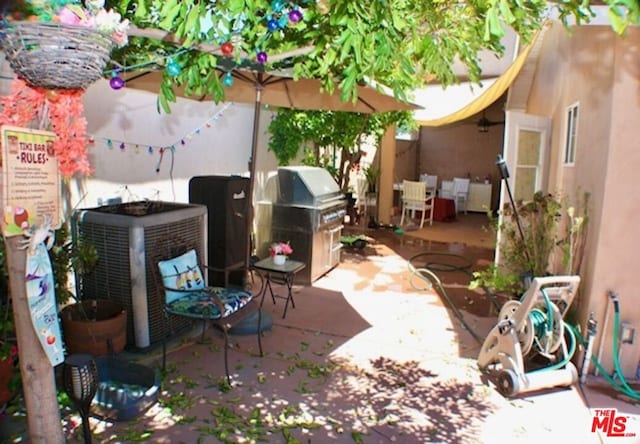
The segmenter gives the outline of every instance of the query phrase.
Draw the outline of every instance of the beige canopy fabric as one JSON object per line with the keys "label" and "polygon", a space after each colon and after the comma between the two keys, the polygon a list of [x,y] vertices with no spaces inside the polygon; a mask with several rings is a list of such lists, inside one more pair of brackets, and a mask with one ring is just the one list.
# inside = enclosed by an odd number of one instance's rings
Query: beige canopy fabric
{"label": "beige canopy fabric", "polygon": [[[244,103],[254,103],[260,90],[260,101],[263,105],[304,110],[324,110],[369,113],[374,113],[401,110],[417,110],[421,106],[400,101],[393,97],[368,86],[358,86],[358,98],[355,103],[342,101],[338,89],[331,94],[321,91],[321,81],[314,79],[302,79],[296,80],[286,76],[281,76],[275,73],[264,73],[241,70],[233,70],[232,74],[234,78],[233,86],[225,87],[225,101]],[[132,76],[126,83],[126,87],[158,93],[162,74],[156,71]],[[179,88],[176,93],[185,98],[184,90]],[[201,97],[189,97],[198,100],[206,99]]]}
{"label": "beige canopy fabric", "polygon": [[485,109],[503,95],[517,77],[529,54],[534,42],[525,47],[505,72],[499,77],[480,95],[471,101],[464,107],[448,115],[438,118],[430,120],[418,120],[417,123],[422,126],[436,127],[457,122],[468,118],[480,112]]}
{"label": "beige canopy fabric", "polygon": [[[384,112],[398,110],[416,110],[419,106],[402,102],[373,88],[364,86],[358,87],[358,98],[355,103],[342,101],[338,90],[331,95],[321,91],[321,81],[313,79],[295,80],[286,75],[243,69],[234,69],[229,71],[234,79],[233,85],[225,88],[225,101],[254,103],[253,139],[251,149],[249,187],[248,194],[252,200],[255,184],[259,123],[261,106],[266,105],[304,110],[326,110],[369,113]],[[125,80],[127,87],[159,93],[162,72],[157,71],[133,75]],[[253,232],[253,205],[248,205],[247,232],[250,237]],[[247,241],[246,263],[248,268],[251,255],[251,240]],[[177,90],[176,94],[186,97],[183,90]],[[220,69],[220,75],[227,74]],[[205,100],[206,96],[196,99]]]}

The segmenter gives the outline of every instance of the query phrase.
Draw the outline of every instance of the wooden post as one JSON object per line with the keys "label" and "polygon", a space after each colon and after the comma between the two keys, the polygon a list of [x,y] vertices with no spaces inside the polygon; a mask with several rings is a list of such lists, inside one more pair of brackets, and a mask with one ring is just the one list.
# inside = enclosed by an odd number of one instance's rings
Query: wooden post
{"label": "wooden post", "polygon": [[40,343],[32,324],[29,309],[25,282],[26,260],[27,251],[19,248],[19,241],[25,238],[21,236],[5,237],[6,257],[9,273],[10,287],[19,353],[19,358],[23,389],[26,406],[29,431],[29,442],[36,443],[61,443],[65,441],[61,425],[60,410],[57,400],[57,396],[54,372],[50,362]]}
{"label": "wooden post", "polygon": [[391,220],[391,209],[393,205],[393,190],[395,166],[396,146],[396,141],[395,136],[396,128],[395,125],[387,129],[381,141],[379,157],[381,175],[379,181],[378,210],[378,220],[383,223],[388,224]]}

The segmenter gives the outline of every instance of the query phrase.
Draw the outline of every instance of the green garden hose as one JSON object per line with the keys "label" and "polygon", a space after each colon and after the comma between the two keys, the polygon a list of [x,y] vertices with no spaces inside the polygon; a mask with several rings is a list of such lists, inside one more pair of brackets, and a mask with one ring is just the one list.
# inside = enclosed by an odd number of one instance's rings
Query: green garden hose
{"label": "green garden hose", "polygon": [[612,350],[615,374],[621,382],[619,384],[614,378],[607,374],[595,357],[592,357],[592,359],[599,370],[605,377],[617,390],[630,397],[637,400],[640,400],[640,394],[630,387],[625,378],[621,368],[619,356],[619,345],[618,341],[620,312],[619,305],[619,301],[615,292],[611,291],[609,294],[614,306],[613,352]]}
{"label": "green garden hose", "polygon": [[[616,292],[610,291],[609,295],[612,301],[614,307],[613,346],[612,352],[614,367],[613,375],[609,375],[596,356],[591,355],[591,361],[597,369],[610,384],[615,389],[625,395],[635,400],[640,400],[640,393],[636,392],[627,382],[622,371],[619,358],[619,346],[618,342],[619,322],[620,312],[619,307],[619,303]],[[586,341],[575,327],[568,326],[583,345],[586,345]],[[615,378],[616,376],[620,381],[619,383]]]}
{"label": "green garden hose", "polygon": [[[554,327],[553,318],[553,312],[552,303],[545,289],[540,289],[545,302],[546,314],[540,309],[534,308],[529,315],[531,319],[536,338],[538,338],[538,344],[544,341],[544,350],[538,350],[542,355],[546,356],[549,351],[548,347],[552,336]],[[562,320],[561,336],[567,331],[570,342],[570,346],[563,359],[548,366],[531,371],[532,373],[559,369],[567,365],[572,358],[577,348],[577,339],[572,329]]]}
{"label": "green garden hose", "polygon": [[576,336],[571,326],[563,321],[564,331],[567,331],[570,342],[570,346],[568,351],[563,359],[557,362],[545,367],[530,371],[533,373],[540,371],[544,371],[555,370],[561,368],[565,366],[569,363],[575,352],[577,348],[577,341]]}
{"label": "green garden hose", "polygon": [[429,285],[427,287],[421,288],[416,287],[412,279],[410,283],[414,289],[423,291],[426,290],[430,290],[435,283],[436,290],[437,290],[460,321],[464,327],[474,338],[481,345],[485,340],[475,332],[468,324],[464,318],[463,314],[462,314],[449,297],[440,280],[437,275],[427,268],[415,268],[410,259],[408,263],[409,269],[411,271],[412,277],[416,276]]}
{"label": "green garden hose", "polygon": [[[470,269],[472,265],[471,261],[467,258],[458,254],[437,252],[425,252],[413,256],[409,259],[410,269],[421,268],[437,272],[461,272],[467,274],[471,279],[473,275]],[[501,308],[494,295],[483,285],[483,289],[488,299],[492,304],[498,313]],[[441,258],[448,258],[456,260],[462,263],[459,264],[437,260],[435,261],[427,261],[428,257]],[[417,267],[414,265],[419,259],[424,259],[425,261],[421,267]],[[448,299],[448,295],[444,297]]]}

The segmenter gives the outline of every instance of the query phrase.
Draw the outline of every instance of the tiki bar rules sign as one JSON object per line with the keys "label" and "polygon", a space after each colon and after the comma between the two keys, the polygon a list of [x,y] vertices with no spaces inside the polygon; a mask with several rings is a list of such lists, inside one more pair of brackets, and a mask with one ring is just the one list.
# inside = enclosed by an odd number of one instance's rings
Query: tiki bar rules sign
{"label": "tiki bar rules sign", "polygon": [[1,227],[5,236],[20,235],[34,225],[42,224],[45,216],[51,217],[51,226],[54,230],[60,227],[60,175],[56,158],[53,153],[52,145],[56,137],[55,133],[11,126],[2,126],[0,130],[2,148],[0,156],[1,172],[0,189],[2,216]]}

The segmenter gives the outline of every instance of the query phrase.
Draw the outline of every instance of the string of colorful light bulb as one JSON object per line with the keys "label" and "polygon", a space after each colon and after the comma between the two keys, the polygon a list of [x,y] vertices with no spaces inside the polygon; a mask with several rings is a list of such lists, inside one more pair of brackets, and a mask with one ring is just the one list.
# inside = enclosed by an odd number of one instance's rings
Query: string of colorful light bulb
{"label": "string of colorful light bulb", "polygon": [[[259,49],[275,32],[284,31],[289,24],[295,25],[303,20],[303,12],[295,1],[273,0],[270,5],[271,12],[264,16],[267,23],[267,31],[260,39],[256,45],[255,61],[261,65],[265,65],[269,59],[267,52]],[[105,75],[111,75],[109,82],[111,88],[115,90],[121,89],[127,84],[121,74],[153,65],[158,65],[158,59],[151,61],[129,66],[118,66],[107,71]],[[182,72],[182,66],[178,61],[178,56],[190,50],[183,48],[173,54],[164,57],[164,68],[171,77],[176,77]],[[225,57],[232,57],[236,49],[231,36],[219,45],[219,52]],[[223,85],[228,87],[233,84],[233,78],[228,71],[223,78]],[[326,0],[318,0],[317,5],[322,13],[322,3]],[[313,0],[304,0],[300,2],[304,5]]]}

